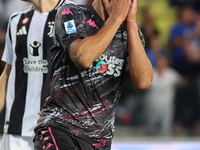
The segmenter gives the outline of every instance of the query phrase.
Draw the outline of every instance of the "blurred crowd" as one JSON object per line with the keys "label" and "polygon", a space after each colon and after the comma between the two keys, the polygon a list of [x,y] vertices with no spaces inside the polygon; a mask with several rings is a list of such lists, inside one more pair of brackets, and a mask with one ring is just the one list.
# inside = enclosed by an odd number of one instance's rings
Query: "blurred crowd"
{"label": "blurred crowd", "polygon": [[[151,87],[148,91],[142,92],[136,92],[133,88],[127,76],[125,79],[124,88],[118,108],[116,121],[117,125],[125,125],[133,127],[140,127],[145,129],[144,135],[180,136],[178,135],[187,135],[200,136],[200,101],[199,97],[200,89],[199,75],[200,69],[200,16],[199,12],[200,2],[199,0],[138,0],[138,24],[144,35],[146,42],[145,50],[154,68],[154,79]],[[4,46],[6,29],[9,17],[11,13],[24,7],[30,4],[17,0],[0,0],[0,58],[1,58]],[[94,1],[92,0],[72,0],[78,4],[88,4]],[[3,118],[4,114],[0,114],[0,128],[3,129]],[[0,63],[0,73],[3,71],[4,64],[1,60]]]}
{"label": "blurred crowd", "polygon": [[138,23],[145,37],[146,43],[146,52],[154,68],[154,79],[151,87],[148,91],[137,93],[139,92],[129,92],[134,89],[127,90],[131,85],[126,80],[124,87],[124,91],[118,113],[118,123],[120,124],[133,125],[145,128],[144,134],[148,135],[177,136],[189,135],[200,136],[200,109],[199,88],[200,84],[199,80],[200,62],[200,15],[198,11],[199,1],[192,0],[188,1],[181,1],[175,0],[171,1],[143,0],[139,2],[139,16]]}

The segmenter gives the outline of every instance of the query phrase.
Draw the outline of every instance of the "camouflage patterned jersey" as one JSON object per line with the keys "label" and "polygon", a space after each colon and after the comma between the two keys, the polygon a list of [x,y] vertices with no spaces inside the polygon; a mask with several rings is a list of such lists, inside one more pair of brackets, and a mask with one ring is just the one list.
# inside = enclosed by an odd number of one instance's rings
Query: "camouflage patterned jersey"
{"label": "camouflage patterned jersey", "polygon": [[[52,59],[53,63],[52,74],[52,79],[50,87],[50,96],[46,99],[44,107],[35,132],[47,124],[59,126],[63,128],[66,131],[90,143],[95,147],[101,150],[110,149],[111,142],[114,132],[114,127],[116,108],[118,102],[121,94],[124,74],[128,69],[128,62],[126,61],[128,56],[128,47],[127,34],[124,23],[121,25],[118,30],[112,41],[102,55],[98,59],[94,61],[88,69],[82,70],[77,69],[68,55],[66,51],[69,45],[75,40],[79,38],[86,38],[95,34],[101,29],[104,24],[104,22],[91,5],[81,6],[74,5],[66,5],[59,10],[56,17],[55,26],[55,45],[52,49]],[[142,42],[144,43],[143,37],[140,31],[139,31]]]}

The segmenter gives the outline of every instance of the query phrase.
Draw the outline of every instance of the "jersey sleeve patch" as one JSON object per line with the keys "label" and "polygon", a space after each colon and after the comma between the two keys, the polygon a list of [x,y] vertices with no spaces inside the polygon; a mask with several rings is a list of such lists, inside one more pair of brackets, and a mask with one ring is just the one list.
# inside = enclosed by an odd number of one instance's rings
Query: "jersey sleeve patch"
{"label": "jersey sleeve patch", "polygon": [[67,34],[76,33],[77,33],[76,25],[75,24],[74,20],[69,20],[71,21],[64,22],[64,26]]}
{"label": "jersey sleeve patch", "polygon": [[70,4],[67,4],[60,8],[58,12],[57,13],[55,21],[55,35],[57,38],[63,49],[66,50],[71,43],[75,40],[79,38],[83,39],[84,38],[88,36],[86,31],[85,28],[85,23],[82,21],[85,20],[85,16],[86,17],[84,12],[79,6]]}

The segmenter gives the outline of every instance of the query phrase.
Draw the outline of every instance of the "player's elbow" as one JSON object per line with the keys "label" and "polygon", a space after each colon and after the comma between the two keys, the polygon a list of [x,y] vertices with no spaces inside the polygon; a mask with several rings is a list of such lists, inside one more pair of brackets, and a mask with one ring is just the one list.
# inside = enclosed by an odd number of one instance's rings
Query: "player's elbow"
{"label": "player's elbow", "polygon": [[136,91],[144,91],[149,89],[151,85],[151,80],[148,80],[144,81],[138,81],[136,82],[132,81],[133,86]]}
{"label": "player's elbow", "polygon": [[75,58],[77,59],[73,59],[74,63],[78,69],[83,70],[84,70],[88,69],[93,62],[94,60],[93,61],[93,56],[89,53],[87,52],[87,48],[82,46],[77,46],[76,48],[76,52],[77,52],[76,56],[79,56]]}
{"label": "player's elbow", "polygon": [[85,70],[89,68],[91,64],[91,63],[85,60],[81,60],[83,61],[78,61],[80,62],[76,64],[76,67],[81,70]]}

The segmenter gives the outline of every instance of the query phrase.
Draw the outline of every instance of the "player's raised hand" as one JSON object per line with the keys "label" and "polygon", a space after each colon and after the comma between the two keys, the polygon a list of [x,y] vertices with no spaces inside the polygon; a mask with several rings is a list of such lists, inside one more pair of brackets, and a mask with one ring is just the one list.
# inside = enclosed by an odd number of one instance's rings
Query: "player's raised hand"
{"label": "player's raised hand", "polygon": [[132,0],[130,8],[128,14],[126,18],[126,23],[128,24],[132,24],[136,23],[137,8],[137,0]]}
{"label": "player's raised hand", "polygon": [[131,4],[131,1],[133,0],[109,0],[111,1],[107,0],[103,0],[103,1],[105,8],[108,13],[109,17],[115,17],[119,19],[121,20],[119,21],[123,21],[121,22],[125,21],[126,18],[130,8]]}

